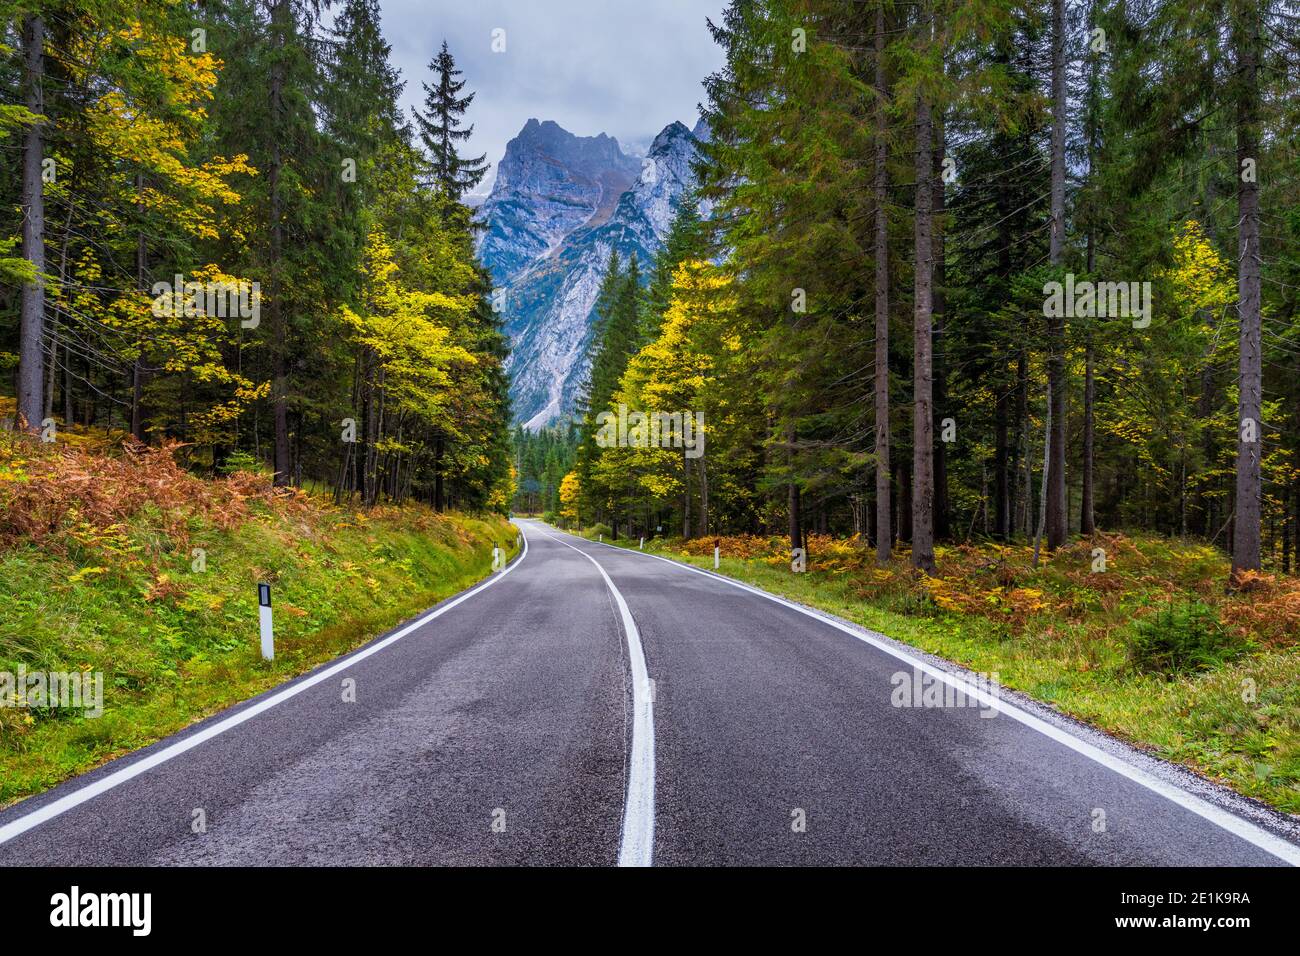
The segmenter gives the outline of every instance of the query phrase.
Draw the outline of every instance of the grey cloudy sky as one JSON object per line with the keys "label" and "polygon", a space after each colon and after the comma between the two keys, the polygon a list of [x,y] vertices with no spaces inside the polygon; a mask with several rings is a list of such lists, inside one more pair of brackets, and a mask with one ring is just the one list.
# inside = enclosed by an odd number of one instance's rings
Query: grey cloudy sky
{"label": "grey cloudy sky", "polygon": [[[697,105],[703,98],[702,78],[721,65],[722,55],[706,28],[706,17],[718,21],[726,0],[381,0],[384,33],[392,48],[392,59],[406,81],[403,102],[407,109],[421,100],[429,62],[445,37],[469,86],[478,93],[467,117],[476,129],[464,152],[467,156],[485,153],[495,168],[507,143],[530,118],[551,119],[576,135],[610,134],[626,145],[645,147],[662,128],[677,119],[693,127],[698,117]],[[492,30],[505,29],[506,52],[492,52]]]}

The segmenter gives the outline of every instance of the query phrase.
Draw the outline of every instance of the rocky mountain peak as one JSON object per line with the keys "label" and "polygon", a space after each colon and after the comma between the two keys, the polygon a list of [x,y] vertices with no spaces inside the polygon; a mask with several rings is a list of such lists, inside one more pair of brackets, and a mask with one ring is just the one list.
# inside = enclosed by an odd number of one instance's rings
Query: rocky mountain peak
{"label": "rocky mountain peak", "polygon": [[531,118],[508,144],[491,192],[480,208],[477,218],[486,227],[479,240],[479,256],[498,284],[507,282],[530,263],[549,254],[573,231],[592,222],[607,219],[621,194],[632,184],[641,167],[636,159],[623,154],[616,139],[605,134],[586,137],[577,136],[553,122]]}
{"label": "rocky mountain peak", "polygon": [[669,229],[682,195],[697,186],[692,165],[699,142],[691,129],[676,121],[659,132],[641,161],[624,155],[612,136],[575,137],[552,122],[529,121],[507,148],[496,186],[478,214],[487,229],[480,253],[505,293],[506,330],[513,344],[509,363],[515,419],[534,429],[572,412],[586,369],[586,351],[591,335],[595,298],[611,249],[625,262],[635,253],[646,274]]}

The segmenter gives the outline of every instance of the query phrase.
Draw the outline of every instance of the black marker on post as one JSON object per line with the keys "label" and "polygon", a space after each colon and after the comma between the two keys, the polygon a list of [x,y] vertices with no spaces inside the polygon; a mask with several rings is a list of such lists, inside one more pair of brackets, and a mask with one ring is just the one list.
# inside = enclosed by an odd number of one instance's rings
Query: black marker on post
{"label": "black marker on post", "polygon": [[266,583],[258,583],[261,650],[262,657],[266,660],[274,660],[274,649],[270,585]]}

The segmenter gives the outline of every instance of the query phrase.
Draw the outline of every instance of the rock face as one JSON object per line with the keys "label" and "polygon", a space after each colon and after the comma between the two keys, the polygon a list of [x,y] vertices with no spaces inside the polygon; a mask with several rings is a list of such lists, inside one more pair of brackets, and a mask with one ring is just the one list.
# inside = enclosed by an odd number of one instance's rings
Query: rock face
{"label": "rock face", "polygon": [[592,310],[611,249],[616,249],[624,264],[635,254],[644,276],[665,237],[682,195],[696,186],[691,167],[701,128],[693,132],[680,123],[672,123],[655,138],[646,156],[638,162],[622,153],[615,140],[604,135],[579,139],[553,123],[531,120],[508,147],[492,192],[478,215],[486,227],[479,253],[503,295],[506,331],[513,343],[509,366],[515,420],[534,430],[572,412],[587,370],[586,353],[592,334]]}
{"label": "rock face", "polygon": [[577,137],[550,121],[529,120],[518,135],[508,143],[491,192],[476,216],[487,228],[479,239],[478,255],[497,283],[506,283],[525,267],[552,252],[571,232],[595,219],[606,218],[640,171],[640,162],[622,153],[616,140],[603,134],[593,137]]}

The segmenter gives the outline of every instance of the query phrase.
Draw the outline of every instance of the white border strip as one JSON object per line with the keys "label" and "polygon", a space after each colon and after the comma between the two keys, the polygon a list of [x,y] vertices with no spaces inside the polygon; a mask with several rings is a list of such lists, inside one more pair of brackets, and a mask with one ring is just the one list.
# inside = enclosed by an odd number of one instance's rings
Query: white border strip
{"label": "white border strip", "polygon": [[628,771],[623,824],[618,863],[619,867],[647,867],[652,865],[655,822],[655,770],[653,696],[643,649],[636,624],[622,595],[599,562],[586,552],[547,532],[541,533],[582,555],[595,565],[613,596],[621,616],[626,636],[632,673],[633,701],[632,743]]}
{"label": "white border strip", "polygon": [[387,637],[360,650],[343,660],[295,683],[254,705],[103,777],[74,792],[49,803],[0,827],[0,845],[55,818],[107,791],[112,789],[236,727],[377,653],[499,581],[521,564],[528,551],[528,539],[524,533],[524,547],[517,559],[470,590],[429,612]]}
{"label": "white border strip", "polygon": [[850,635],[916,668],[987,706],[1002,712],[1028,727],[1161,796],[1293,866],[1300,866],[1300,847],[1122,760],[1060,728],[1041,719],[957,676],[934,666],[870,635],[801,605],[734,579],[661,556],[583,539],[587,542],[628,554],[651,558],[741,589],[783,605]]}

